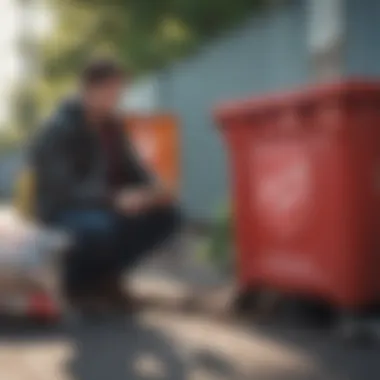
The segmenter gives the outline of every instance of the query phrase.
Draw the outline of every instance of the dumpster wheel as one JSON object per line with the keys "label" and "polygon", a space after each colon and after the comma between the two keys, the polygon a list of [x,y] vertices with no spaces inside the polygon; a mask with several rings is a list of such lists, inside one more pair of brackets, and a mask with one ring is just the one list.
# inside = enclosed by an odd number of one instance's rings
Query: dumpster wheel
{"label": "dumpster wheel", "polygon": [[367,346],[379,343],[380,339],[380,332],[377,324],[361,315],[353,314],[355,313],[342,312],[340,316],[337,321],[336,329],[336,333],[339,339],[340,339],[347,343],[362,346]]}
{"label": "dumpster wheel", "polygon": [[280,297],[279,293],[272,291],[260,289],[261,290],[253,290],[240,290],[235,296],[232,302],[232,309],[235,314],[242,316],[250,316],[255,317],[261,319],[270,319],[275,313],[279,304]]}

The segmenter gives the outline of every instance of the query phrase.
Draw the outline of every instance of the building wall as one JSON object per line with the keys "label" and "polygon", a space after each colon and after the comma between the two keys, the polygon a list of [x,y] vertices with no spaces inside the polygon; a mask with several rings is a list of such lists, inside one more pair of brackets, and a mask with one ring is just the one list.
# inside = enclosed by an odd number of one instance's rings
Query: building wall
{"label": "building wall", "polygon": [[217,206],[226,199],[228,190],[228,179],[225,150],[216,130],[211,113],[213,106],[223,100],[261,94],[266,92],[279,90],[294,86],[307,81],[308,75],[307,33],[305,12],[307,11],[304,0],[293,0],[257,15],[240,28],[203,47],[197,55],[171,68],[160,77],[160,89],[161,107],[172,110],[179,115],[182,125],[182,202],[189,215],[194,218],[208,218],[212,216]]}
{"label": "building wall", "polygon": [[127,112],[129,111],[138,112],[148,113],[156,111],[158,106],[158,102],[159,90],[158,86],[159,84],[158,77],[154,75],[151,75],[140,79],[135,83],[128,87],[126,92],[124,96],[121,101],[121,109]]}
{"label": "building wall", "polygon": [[375,0],[346,0],[346,59],[346,74],[356,76],[380,76],[380,2]]}

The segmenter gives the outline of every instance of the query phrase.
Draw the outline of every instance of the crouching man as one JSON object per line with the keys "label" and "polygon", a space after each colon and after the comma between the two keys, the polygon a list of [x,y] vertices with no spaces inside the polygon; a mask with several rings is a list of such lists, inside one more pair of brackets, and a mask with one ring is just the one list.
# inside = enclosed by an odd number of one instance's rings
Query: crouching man
{"label": "crouching man", "polygon": [[62,102],[36,137],[31,149],[30,164],[35,176],[36,206],[37,219],[45,224],[68,230],[75,238],[74,248],[67,254],[64,271],[64,288],[67,296],[74,306],[95,308],[104,303],[114,307],[130,306],[129,298],[122,292],[121,279],[125,271],[133,268],[150,252],[173,235],[179,225],[179,215],[171,194],[153,179],[139,161],[128,140],[124,126],[118,118],[116,110],[121,92],[126,90],[127,80],[124,71],[114,61],[98,60],[89,64],[80,76],[78,95]]}

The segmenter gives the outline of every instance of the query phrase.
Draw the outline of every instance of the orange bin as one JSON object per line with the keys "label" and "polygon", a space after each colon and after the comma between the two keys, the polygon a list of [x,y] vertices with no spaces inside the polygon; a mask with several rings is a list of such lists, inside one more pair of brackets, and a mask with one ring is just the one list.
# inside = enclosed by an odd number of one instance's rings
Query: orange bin
{"label": "orange bin", "polygon": [[338,307],[354,310],[379,302],[380,286],[380,84],[352,81],[320,86],[298,92],[222,105],[216,111],[216,116],[221,126],[229,150],[236,226],[237,262],[239,284],[242,292],[266,287],[284,292],[323,299]]}
{"label": "orange bin", "polygon": [[134,115],[127,118],[126,123],[127,130],[135,147],[143,160],[160,179],[171,189],[176,192],[179,185],[179,138],[178,121],[173,115],[165,114],[154,114],[152,115]]}

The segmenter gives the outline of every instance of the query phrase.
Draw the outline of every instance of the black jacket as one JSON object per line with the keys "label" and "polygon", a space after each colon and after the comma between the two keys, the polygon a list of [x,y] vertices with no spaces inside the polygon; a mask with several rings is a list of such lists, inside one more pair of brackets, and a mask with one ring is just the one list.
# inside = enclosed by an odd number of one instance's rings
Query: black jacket
{"label": "black jacket", "polygon": [[[106,173],[106,157],[101,145],[99,136],[90,129],[85,120],[83,108],[79,100],[71,99],[62,104],[34,139],[30,153],[30,164],[35,176],[36,191],[35,198],[36,217],[40,220],[46,222],[53,221],[63,210],[94,207],[108,207],[110,199],[109,189]],[[115,117],[110,126],[116,128],[120,136],[117,147],[123,162],[122,179],[120,186],[131,186],[145,184],[150,181],[150,175],[139,161],[129,141],[122,124]]]}

